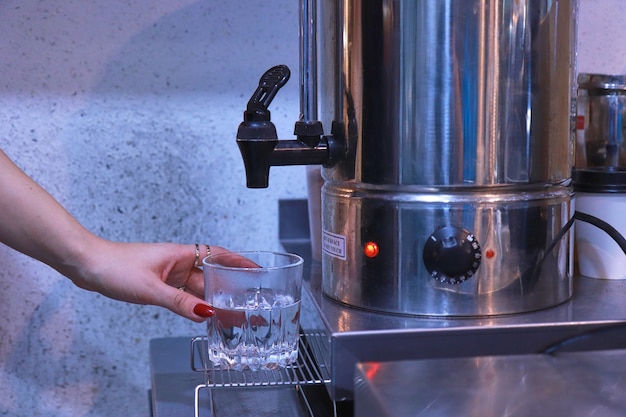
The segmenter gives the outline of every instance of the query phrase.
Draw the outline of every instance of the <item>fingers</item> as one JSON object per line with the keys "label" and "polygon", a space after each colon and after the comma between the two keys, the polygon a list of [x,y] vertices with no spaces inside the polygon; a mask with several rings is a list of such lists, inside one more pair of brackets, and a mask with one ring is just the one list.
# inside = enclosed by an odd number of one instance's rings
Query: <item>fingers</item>
{"label": "fingers", "polygon": [[[177,314],[196,322],[201,322],[214,314],[214,309],[204,301],[204,281],[203,272],[198,268],[192,267],[186,280],[181,285],[182,277],[179,275],[177,280],[172,275],[169,283],[165,284],[160,297],[161,302],[158,304]],[[211,245],[210,250],[212,255],[220,255],[219,260],[219,265],[243,268],[257,268],[260,266],[249,259],[221,247]],[[194,264],[201,255],[206,245],[197,245],[193,244],[191,252],[185,249],[186,259],[193,259]]]}
{"label": "fingers", "polygon": [[200,303],[196,304],[193,311],[197,316],[205,318],[211,317],[215,314],[215,310],[213,307],[203,303]]}
{"label": "fingers", "polygon": [[214,309],[203,300],[193,295],[175,288],[168,286],[165,302],[162,305],[175,313],[196,322],[201,322],[214,315]]}
{"label": "fingers", "polygon": [[240,255],[239,254],[224,250],[224,251],[220,253],[220,257],[214,258],[215,263],[224,266],[234,267],[241,268],[259,268],[260,266],[251,260]]}
{"label": "fingers", "polygon": [[164,306],[172,311],[182,316],[197,322],[200,322],[214,314],[214,309],[204,301],[204,281],[202,271],[195,268],[183,286],[176,288],[174,294],[170,291],[166,296],[166,300],[171,300],[171,304]]}
{"label": "fingers", "polygon": [[203,272],[195,267],[189,276],[183,286],[179,286],[175,287],[183,290],[189,294],[196,296],[197,298],[204,299],[204,281]]}

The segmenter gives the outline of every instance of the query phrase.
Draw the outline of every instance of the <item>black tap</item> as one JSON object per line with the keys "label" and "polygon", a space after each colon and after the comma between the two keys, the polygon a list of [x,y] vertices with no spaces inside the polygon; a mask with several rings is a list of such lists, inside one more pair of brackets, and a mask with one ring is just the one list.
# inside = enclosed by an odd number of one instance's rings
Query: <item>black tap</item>
{"label": "black tap", "polygon": [[344,141],[338,140],[330,136],[324,136],[322,123],[318,121],[299,121],[295,123],[294,133],[298,138],[294,140],[279,140],[268,107],[280,88],[285,85],[291,75],[288,67],[284,65],[278,65],[267,70],[260,79],[258,87],[248,102],[243,121],[239,126],[237,134],[237,142],[245,165],[248,188],[268,188],[269,170],[271,166],[301,165],[317,165],[332,166],[343,157],[345,148]]}

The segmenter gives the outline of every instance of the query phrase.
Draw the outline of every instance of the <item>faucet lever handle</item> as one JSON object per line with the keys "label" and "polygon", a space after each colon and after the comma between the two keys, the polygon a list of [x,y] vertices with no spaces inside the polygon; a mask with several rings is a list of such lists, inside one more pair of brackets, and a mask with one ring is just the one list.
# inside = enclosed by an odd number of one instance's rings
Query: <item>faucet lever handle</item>
{"label": "faucet lever handle", "polygon": [[264,73],[260,79],[258,87],[248,102],[245,117],[245,121],[270,121],[270,114],[268,108],[271,102],[274,98],[279,90],[286,84],[290,77],[290,69],[285,65],[278,65],[271,68]]}

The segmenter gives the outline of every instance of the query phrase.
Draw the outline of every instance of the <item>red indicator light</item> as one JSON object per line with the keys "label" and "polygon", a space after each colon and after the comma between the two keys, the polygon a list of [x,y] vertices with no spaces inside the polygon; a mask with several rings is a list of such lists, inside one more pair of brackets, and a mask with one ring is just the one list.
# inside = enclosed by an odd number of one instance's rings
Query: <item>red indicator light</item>
{"label": "red indicator light", "polygon": [[367,365],[367,367],[365,373],[367,379],[372,380],[376,375],[377,374],[380,367],[380,363],[371,363]]}
{"label": "red indicator light", "polygon": [[485,257],[489,259],[493,258],[495,256],[495,252],[491,249],[487,249],[485,253]]}
{"label": "red indicator light", "polygon": [[377,256],[379,252],[379,247],[377,243],[373,242],[367,242],[364,246],[363,253],[364,251],[365,256],[369,258],[373,258]]}

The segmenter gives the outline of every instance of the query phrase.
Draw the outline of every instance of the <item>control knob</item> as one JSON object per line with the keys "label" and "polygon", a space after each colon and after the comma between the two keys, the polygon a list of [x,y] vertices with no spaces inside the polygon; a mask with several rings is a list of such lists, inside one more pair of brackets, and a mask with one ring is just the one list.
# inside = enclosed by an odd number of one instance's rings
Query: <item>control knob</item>
{"label": "control knob", "polygon": [[469,232],[462,228],[451,226],[447,226],[439,229],[430,236],[424,246],[423,253],[423,261],[425,266],[433,278],[443,283],[456,284],[466,281],[474,275],[480,264],[482,256],[480,246],[476,238]]}

